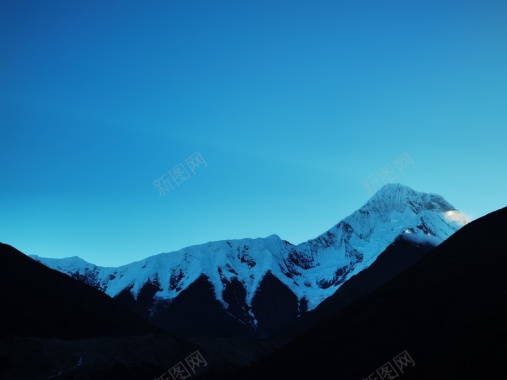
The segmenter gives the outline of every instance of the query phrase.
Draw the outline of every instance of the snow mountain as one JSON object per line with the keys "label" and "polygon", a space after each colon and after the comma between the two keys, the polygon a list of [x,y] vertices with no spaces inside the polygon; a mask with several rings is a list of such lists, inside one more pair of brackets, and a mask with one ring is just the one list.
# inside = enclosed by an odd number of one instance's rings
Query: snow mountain
{"label": "snow mountain", "polygon": [[54,259],[30,256],[47,266],[89,284],[121,302],[156,325],[174,333],[193,336],[210,334],[223,336],[234,335],[265,337],[276,333],[305,313],[312,310],[333,294],[351,277],[365,270],[398,238],[402,237],[415,245],[424,244],[438,245],[467,223],[467,219],[440,195],[420,193],[400,184],[387,184],[371,197],[365,205],[316,238],[295,246],[274,234],[265,238],[226,240],[188,247],[175,252],[162,253],[121,267],[100,267],[78,258]]}

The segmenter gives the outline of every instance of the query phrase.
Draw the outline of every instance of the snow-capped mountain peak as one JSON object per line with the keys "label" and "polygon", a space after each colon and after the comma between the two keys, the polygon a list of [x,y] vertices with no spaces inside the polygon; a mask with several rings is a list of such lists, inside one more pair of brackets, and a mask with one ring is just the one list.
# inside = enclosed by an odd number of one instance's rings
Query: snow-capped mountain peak
{"label": "snow-capped mountain peak", "polygon": [[[313,292],[308,292],[308,286],[296,288],[295,292],[301,297],[310,297],[308,301],[310,311],[335,291],[346,280],[369,266],[395,239],[406,231],[412,232],[411,239],[421,242],[429,242],[435,245],[439,244],[463,225],[462,221],[448,219],[448,213],[452,211],[457,212],[454,207],[439,195],[416,192],[410,188],[399,184],[388,184],[379,190],[366,204],[325,233],[316,238],[297,246],[296,250],[300,264],[301,280],[311,288]],[[317,284],[317,288],[312,287]]]}
{"label": "snow-capped mountain peak", "polygon": [[243,310],[254,318],[247,323],[257,323],[251,311],[253,303],[263,280],[269,272],[296,296],[299,303],[306,305],[304,309],[312,310],[333,293],[352,276],[369,267],[383,251],[399,237],[403,236],[412,241],[439,244],[466,223],[459,212],[441,196],[417,192],[410,188],[399,184],[388,184],[375,193],[366,204],[321,235],[304,243],[293,245],[274,234],[265,238],[227,240],[207,243],[149,257],[143,260],[116,268],[99,267],[78,258],[56,259],[33,258],[47,265],[89,283],[114,298],[127,289],[136,300],[141,290],[148,284],[156,289],[153,298],[155,303],[173,300],[199,278],[204,275],[213,287],[216,298],[226,310],[231,308],[223,293],[234,283],[240,284],[244,292]]}
{"label": "snow-capped mountain peak", "polygon": [[402,212],[408,208],[414,213],[418,213],[424,210],[434,210],[438,212],[444,212],[454,210],[454,207],[439,195],[418,192],[406,186],[396,183],[391,183],[384,186],[376,192],[364,206],[358,210],[374,212],[380,217],[387,217],[393,211]]}

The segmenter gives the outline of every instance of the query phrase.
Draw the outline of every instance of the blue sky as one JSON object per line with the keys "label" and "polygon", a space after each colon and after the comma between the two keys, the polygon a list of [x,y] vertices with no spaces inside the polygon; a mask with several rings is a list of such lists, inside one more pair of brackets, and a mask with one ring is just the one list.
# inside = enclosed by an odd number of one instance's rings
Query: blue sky
{"label": "blue sky", "polygon": [[[0,5],[0,240],[28,253],[49,257],[79,256],[98,265],[118,266],[152,255],[214,240],[263,237],[274,234],[295,244],[317,236],[363,205],[369,199],[369,192],[384,181],[399,182],[421,191],[441,194],[457,208],[475,218],[507,205],[507,2],[502,0],[458,1],[178,1],[4,1]],[[154,181],[163,178],[173,186],[166,194],[157,190]],[[177,167],[189,172],[176,178]],[[197,152],[202,160],[191,161]]]}

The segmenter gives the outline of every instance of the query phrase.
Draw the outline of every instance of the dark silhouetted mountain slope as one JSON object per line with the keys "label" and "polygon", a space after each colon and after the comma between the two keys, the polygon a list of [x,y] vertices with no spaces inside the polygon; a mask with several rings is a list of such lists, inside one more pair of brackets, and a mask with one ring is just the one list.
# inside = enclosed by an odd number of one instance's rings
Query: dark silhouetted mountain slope
{"label": "dark silhouetted mountain slope", "polygon": [[504,356],[507,351],[507,241],[504,236],[507,229],[507,207],[483,217],[465,226],[393,280],[348,306],[342,311],[313,328],[283,348],[260,360],[253,366],[227,373],[205,375],[202,379],[260,379],[315,378],[343,380],[382,378],[376,371],[387,363],[395,364],[393,358],[406,350],[416,364],[407,362],[399,379],[484,379],[506,379],[507,363]]}
{"label": "dark silhouetted mountain slope", "polygon": [[412,266],[434,248],[433,244],[423,243],[418,243],[408,239],[401,235],[380,255],[371,266],[351,278],[340,287],[335,293],[325,300],[315,309],[303,315],[286,329],[283,334],[287,339],[291,339],[312,327],[322,321],[337,313],[356,300],[368,294]]}
{"label": "dark silhouetted mountain slope", "polygon": [[59,272],[48,268],[6,244],[0,243],[0,338],[8,336],[53,337],[69,339],[119,335],[137,335],[160,332],[157,328],[137,316],[114,300],[92,287]]}

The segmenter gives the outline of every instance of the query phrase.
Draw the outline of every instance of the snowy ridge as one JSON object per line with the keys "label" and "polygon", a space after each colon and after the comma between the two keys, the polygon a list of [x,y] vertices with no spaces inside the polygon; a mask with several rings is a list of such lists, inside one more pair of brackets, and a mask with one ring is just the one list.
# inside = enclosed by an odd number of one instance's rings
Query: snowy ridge
{"label": "snowy ridge", "polygon": [[171,300],[195,281],[200,275],[205,275],[213,285],[217,299],[224,307],[228,307],[222,296],[225,287],[235,278],[241,282],[246,291],[246,304],[250,306],[261,281],[269,271],[290,289],[300,301],[305,299],[311,311],[333,293],[348,279],[366,268],[400,235],[418,242],[430,241],[434,244],[439,244],[466,223],[465,219],[456,216],[461,215],[454,207],[438,195],[421,193],[399,184],[388,184],[381,189],[361,208],[318,237],[302,244],[293,245],[274,235],[264,238],[219,241],[188,247],[175,252],[158,254],[137,262],[115,268],[95,266],[76,257],[64,259],[49,259],[31,256],[43,264],[82,280],[114,297],[127,288],[135,298],[146,283],[155,284],[159,289],[155,296],[159,299]]}

